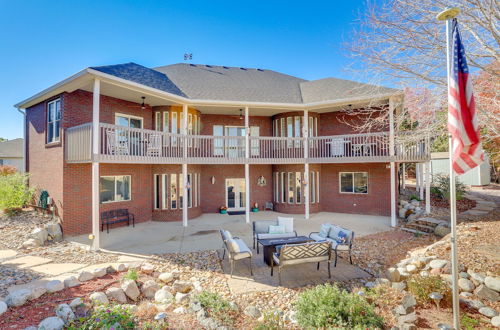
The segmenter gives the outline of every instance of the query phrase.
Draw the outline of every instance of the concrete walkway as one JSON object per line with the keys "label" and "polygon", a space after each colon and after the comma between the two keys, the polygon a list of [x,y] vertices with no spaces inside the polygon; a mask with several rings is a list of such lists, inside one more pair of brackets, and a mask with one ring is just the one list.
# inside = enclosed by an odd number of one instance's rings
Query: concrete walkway
{"label": "concrete walkway", "polygon": [[[189,221],[188,227],[183,227],[181,222],[148,222],[136,224],[135,228],[131,227],[122,227],[110,230],[109,234],[101,231],[101,248],[112,252],[146,255],[157,253],[184,253],[221,248],[219,229],[229,230],[233,236],[241,237],[250,247],[252,243],[252,233],[251,224],[245,224],[245,215],[204,214],[197,218]],[[270,211],[251,213],[251,221],[256,220],[276,219],[278,215],[293,217],[295,229],[299,235],[307,235],[311,232],[318,231],[322,223],[332,223],[352,230],[356,233],[354,238],[390,230],[390,217],[322,212],[311,216],[309,220],[305,220],[302,215],[288,215]],[[90,244],[87,234],[75,237],[66,239],[83,244]]]}

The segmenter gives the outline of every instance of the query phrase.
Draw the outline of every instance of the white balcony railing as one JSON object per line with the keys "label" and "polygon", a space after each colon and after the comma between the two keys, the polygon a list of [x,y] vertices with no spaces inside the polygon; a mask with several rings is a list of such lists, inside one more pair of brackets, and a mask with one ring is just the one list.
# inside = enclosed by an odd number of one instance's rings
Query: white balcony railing
{"label": "white balcony railing", "polygon": [[[160,163],[173,164],[186,162],[196,164],[232,164],[249,162],[255,164],[292,163],[304,163],[304,143],[308,143],[309,162],[331,163],[352,162],[424,161],[429,159],[429,144],[426,139],[405,134],[395,138],[394,155],[390,154],[389,132],[327,136],[303,138],[267,137],[249,137],[249,158],[246,160],[245,137],[172,134],[158,131],[132,128],[102,123],[99,126],[99,152],[97,156],[99,162],[128,163]],[[90,123],[67,129],[65,137],[66,161],[71,162],[87,162],[92,160],[91,148],[92,144],[92,127]]]}

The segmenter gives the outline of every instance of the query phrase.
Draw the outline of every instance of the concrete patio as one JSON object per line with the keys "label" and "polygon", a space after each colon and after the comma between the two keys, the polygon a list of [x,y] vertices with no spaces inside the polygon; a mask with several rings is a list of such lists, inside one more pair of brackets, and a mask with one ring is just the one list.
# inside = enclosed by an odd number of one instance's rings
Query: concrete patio
{"label": "concrete patio", "polygon": [[[143,255],[170,253],[185,253],[213,249],[220,249],[222,244],[218,230],[222,229],[229,230],[233,235],[242,238],[250,247],[252,243],[252,230],[251,224],[246,224],[244,215],[203,214],[199,217],[189,221],[188,227],[183,227],[181,222],[149,222],[136,224],[135,228],[131,227],[122,227],[111,229],[109,234],[101,231],[101,248],[113,252]],[[355,238],[379,232],[390,230],[390,217],[323,212],[311,215],[310,219],[305,220],[302,215],[290,215],[269,211],[251,213],[251,220],[259,220],[274,219],[279,215],[284,216],[295,217],[294,227],[299,235],[307,235],[311,232],[318,231],[322,223],[332,223],[353,230],[355,234]],[[80,236],[67,238],[67,240],[85,244],[90,244],[87,234]]]}

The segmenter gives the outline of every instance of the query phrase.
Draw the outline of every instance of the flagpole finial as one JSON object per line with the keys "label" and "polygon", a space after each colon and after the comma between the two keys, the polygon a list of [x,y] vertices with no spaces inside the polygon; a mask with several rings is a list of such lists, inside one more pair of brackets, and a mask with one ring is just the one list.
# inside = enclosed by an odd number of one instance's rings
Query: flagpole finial
{"label": "flagpole finial", "polygon": [[449,20],[455,18],[460,12],[460,8],[456,7],[452,7],[454,8],[448,8],[439,13],[436,17],[438,20],[443,21]]}

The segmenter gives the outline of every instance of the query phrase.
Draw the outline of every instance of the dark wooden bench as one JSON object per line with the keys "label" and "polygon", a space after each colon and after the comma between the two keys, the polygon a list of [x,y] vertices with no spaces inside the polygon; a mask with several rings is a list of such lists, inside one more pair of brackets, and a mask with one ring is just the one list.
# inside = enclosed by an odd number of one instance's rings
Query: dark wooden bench
{"label": "dark wooden bench", "polygon": [[117,223],[126,222],[129,227],[131,220],[134,228],[135,226],[135,218],[133,214],[129,213],[128,209],[117,209],[113,210],[101,212],[101,231],[103,231],[105,224],[107,229],[107,233],[109,233],[109,225]]}

